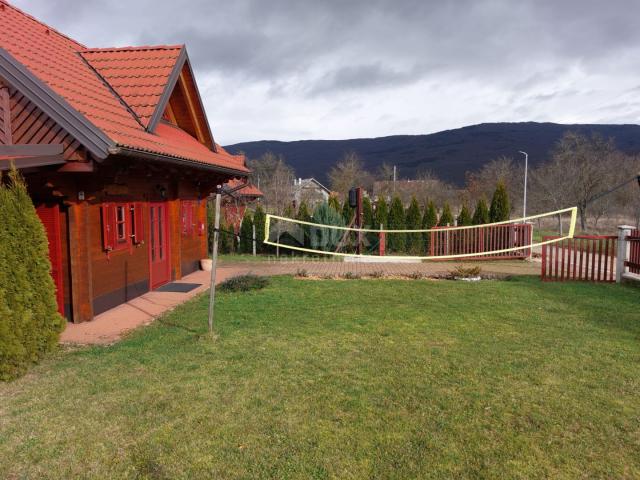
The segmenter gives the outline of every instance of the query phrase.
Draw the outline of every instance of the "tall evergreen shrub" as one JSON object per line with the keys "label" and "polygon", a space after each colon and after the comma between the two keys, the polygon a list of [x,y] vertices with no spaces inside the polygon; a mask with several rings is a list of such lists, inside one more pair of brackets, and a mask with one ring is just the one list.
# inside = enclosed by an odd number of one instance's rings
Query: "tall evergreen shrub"
{"label": "tall evergreen shrub", "polygon": [[453,216],[449,204],[445,202],[442,211],[438,224],[439,226],[443,227],[448,225],[452,226],[454,221]]}
{"label": "tall evergreen shrub", "polygon": [[[413,229],[417,230],[421,228],[422,218],[420,207],[417,200],[414,195],[406,213],[406,229]],[[407,251],[412,254],[417,254],[422,251],[423,241],[423,237],[421,233],[409,233],[406,235]]]}
{"label": "tall evergreen shrub", "polygon": [[[437,226],[438,220],[437,215],[437,211],[434,202],[430,200],[427,204],[423,217],[422,222],[422,229],[431,229]],[[428,251],[430,246],[431,238],[431,233],[426,231],[423,235],[423,239],[425,247]]]}
{"label": "tall evergreen shrub", "polygon": [[50,274],[51,267],[49,259],[48,242],[45,230],[37,215],[24,183],[17,171],[12,170],[6,178],[0,177],[0,380],[10,380],[24,373],[29,366],[37,362],[48,352],[52,351],[57,345],[60,333],[64,328],[66,321],[58,314],[54,283]]}
{"label": "tall evergreen shrub", "polygon": [[463,204],[463,205],[457,219],[457,225],[460,226],[468,226],[472,225],[472,219],[471,214],[466,204]]}
{"label": "tall evergreen shrub", "polygon": [[261,205],[257,205],[254,215],[254,221],[256,233],[256,247],[257,253],[264,253],[265,247],[263,243],[265,232],[265,226],[266,216],[264,210]]}
{"label": "tall evergreen shrub", "polygon": [[[401,230],[406,228],[404,208],[401,200],[397,195],[392,200],[389,214],[388,229],[393,230]],[[388,250],[393,253],[400,253],[405,251],[406,247],[406,234],[402,233],[389,233],[387,237],[387,242]]]}
{"label": "tall evergreen shrub", "polygon": [[504,182],[500,181],[497,186],[492,199],[489,214],[490,222],[499,222],[508,220],[510,216],[510,204],[507,190]]}
{"label": "tall evergreen shrub", "polygon": [[244,253],[247,254],[252,253],[253,247],[253,243],[252,239],[253,233],[253,220],[250,210],[245,210],[240,229],[240,238],[239,247],[240,253]]}
{"label": "tall evergreen shrub", "polygon": [[389,214],[388,205],[384,197],[380,197],[376,203],[375,220],[375,228],[380,228],[381,224],[385,230],[388,226],[388,216]]}
{"label": "tall evergreen shrub", "polygon": [[484,224],[489,223],[489,210],[486,202],[484,198],[478,200],[473,216],[472,221],[472,225],[480,225]]}

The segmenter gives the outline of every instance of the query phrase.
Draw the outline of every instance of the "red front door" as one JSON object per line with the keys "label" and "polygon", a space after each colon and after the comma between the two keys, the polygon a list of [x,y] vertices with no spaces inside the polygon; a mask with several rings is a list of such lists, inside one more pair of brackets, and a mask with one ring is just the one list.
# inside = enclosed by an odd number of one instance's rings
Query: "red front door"
{"label": "red front door", "polygon": [[64,316],[64,300],[62,276],[63,276],[62,267],[62,252],[60,222],[60,212],[58,204],[42,204],[35,209],[45,229],[47,236],[49,248],[49,257],[51,265],[51,275],[56,288],[56,297],[59,313]]}
{"label": "red front door", "polygon": [[150,229],[149,243],[150,265],[150,287],[152,290],[170,281],[170,256],[169,252],[168,223],[167,207],[165,203],[149,203]]}

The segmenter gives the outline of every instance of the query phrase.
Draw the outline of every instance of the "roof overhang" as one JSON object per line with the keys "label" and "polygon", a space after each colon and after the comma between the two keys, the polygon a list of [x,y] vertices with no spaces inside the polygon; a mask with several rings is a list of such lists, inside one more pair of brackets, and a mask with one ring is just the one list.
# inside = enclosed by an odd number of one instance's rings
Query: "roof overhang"
{"label": "roof overhang", "polygon": [[36,77],[23,65],[4,49],[0,47],[0,75],[12,86],[18,90],[70,134],[98,159],[105,159],[108,155],[108,149],[114,145],[113,141],[94,125],[83,115],[74,108],[62,97],[55,92],[47,85]]}
{"label": "roof overhang", "polygon": [[0,171],[8,170],[14,166],[18,169],[22,169],[62,164],[66,163],[63,157],[63,146],[59,144],[43,145],[38,144],[36,145],[4,145],[0,146]]}
{"label": "roof overhang", "polygon": [[214,173],[226,175],[237,178],[243,178],[248,176],[249,172],[221,166],[175,157],[158,154],[122,147],[114,147],[109,150],[111,155],[119,155],[127,157],[134,157],[140,159],[159,162],[169,164],[178,165],[195,169],[208,171]]}

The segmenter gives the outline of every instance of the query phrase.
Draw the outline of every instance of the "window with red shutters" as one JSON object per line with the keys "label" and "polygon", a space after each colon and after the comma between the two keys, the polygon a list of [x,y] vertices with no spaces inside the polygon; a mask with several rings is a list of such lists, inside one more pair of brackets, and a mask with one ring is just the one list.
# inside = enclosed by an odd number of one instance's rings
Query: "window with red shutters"
{"label": "window with red shutters", "polygon": [[142,244],[144,240],[143,209],[143,203],[104,203],[101,207],[103,242],[103,249],[108,252],[129,249],[134,245]]}

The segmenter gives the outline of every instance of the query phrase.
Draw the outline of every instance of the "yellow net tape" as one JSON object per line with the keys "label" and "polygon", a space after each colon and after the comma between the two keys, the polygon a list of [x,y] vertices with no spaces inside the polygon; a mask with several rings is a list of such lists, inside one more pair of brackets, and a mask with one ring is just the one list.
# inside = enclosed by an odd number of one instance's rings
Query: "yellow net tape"
{"label": "yellow net tape", "polygon": [[274,242],[269,239],[272,220],[298,225],[349,232],[397,234],[441,232],[452,232],[464,230],[481,229],[500,225],[521,224],[537,219],[571,213],[571,218],[567,235],[540,242],[507,248],[479,252],[458,254],[425,256],[399,255],[388,255],[382,258],[395,258],[406,260],[443,260],[459,258],[468,258],[499,254],[528,249],[554,243],[573,238],[577,219],[577,207],[571,207],[550,212],[487,224],[468,226],[462,226],[428,229],[403,229],[399,230],[358,228],[321,224],[268,214],[266,215],[264,244],[312,254],[360,258],[381,258],[377,255],[329,251],[303,247],[278,242]]}

